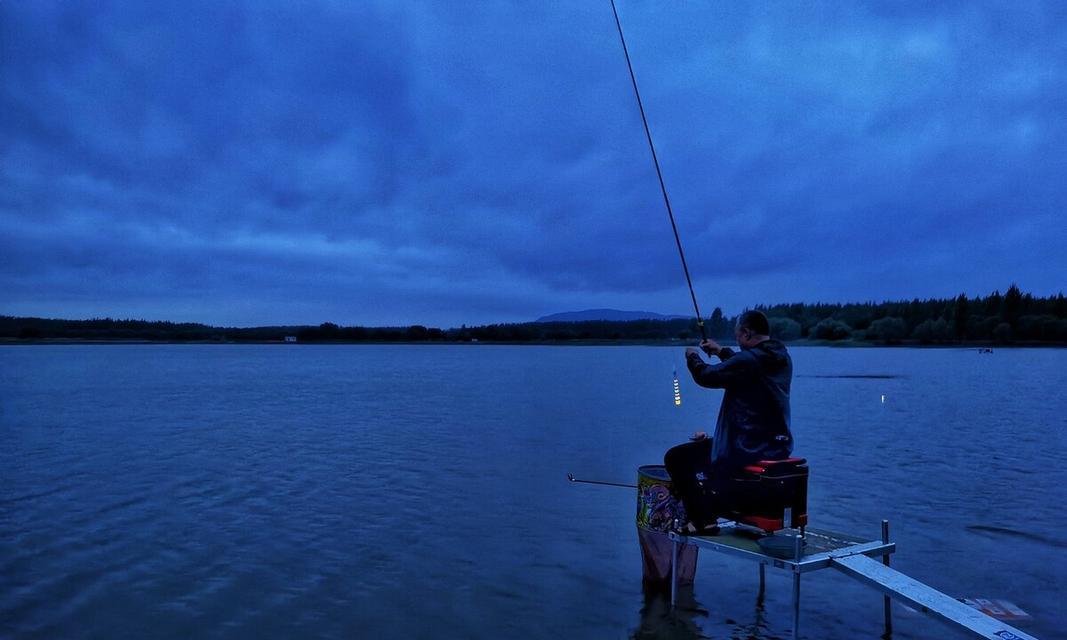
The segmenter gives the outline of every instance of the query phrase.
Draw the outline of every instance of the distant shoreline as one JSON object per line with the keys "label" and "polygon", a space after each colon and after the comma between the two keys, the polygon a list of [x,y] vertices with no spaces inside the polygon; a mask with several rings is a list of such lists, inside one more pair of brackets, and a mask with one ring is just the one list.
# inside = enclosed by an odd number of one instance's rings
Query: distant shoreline
{"label": "distant shoreline", "polygon": [[[139,340],[117,339],[80,339],[70,338],[36,339],[0,338],[0,346],[67,346],[78,345],[83,346],[106,345],[114,346],[131,345],[215,345],[222,346],[245,345],[274,345],[295,347],[302,346],[357,345],[376,346],[389,345],[412,346],[555,346],[559,347],[628,346],[669,347],[684,348],[696,345],[696,341],[612,340],[506,341],[490,341],[486,340],[466,341],[425,340],[367,341],[348,340],[287,342],[278,340],[248,340],[230,341],[208,340]],[[1067,348],[1067,343],[1043,342],[1014,342],[1010,344],[993,344],[986,342],[944,343],[924,343],[917,340],[910,340],[884,344],[875,342],[843,340],[794,340],[784,342],[788,347],[879,348],[955,349],[977,351],[985,349],[1034,348]],[[721,340],[725,346],[736,347]]]}
{"label": "distant shoreline", "polygon": [[[102,318],[77,320],[0,315],[0,344],[481,344],[569,346],[612,345],[676,346],[696,343],[704,335],[724,343],[733,342],[737,317],[726,316],[718,306],[706,319],[688,318],[595,320],[504,323],[444,328],[415,324],[407,326],[345,326],[326,321],[318,325],[285,325],[242,327],[219,327],[199,323]],[[878,303],[799,303],[755,307],[767,315],[771,335],[796,346],[877,347],[989,348],[995,346],[1067,346],[1067,296],[1034,297],[1012,285],[1004,295],[996,291],[984,298],[966,298],[890,301]],[[627,313],[613,310],[594,310],[579,313]]]}

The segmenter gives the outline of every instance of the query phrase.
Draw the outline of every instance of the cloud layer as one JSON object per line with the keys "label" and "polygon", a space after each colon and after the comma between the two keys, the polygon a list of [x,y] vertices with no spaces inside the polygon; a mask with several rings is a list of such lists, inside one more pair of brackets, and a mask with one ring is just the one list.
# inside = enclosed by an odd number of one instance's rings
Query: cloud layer
{"label": "cloud layer", "polygon": [[[211,3],[0,3],[0,313],[78,317],[109,315],[239,324],[315,323],[444,325],[528,319],[559,310],[603,306],[687,313],[688,298],[608,5],[557,3]],[[1042,295],[1063,289],[1067,158],[1067,16],[1061,3],[1010,3],[998,7],[894,5],[893,11],[834,3],[745,9],[624,2],[619,9],[704,313],[719,304],[731,312],[758,302],[874,299],[987,292],[1012,282]]]}

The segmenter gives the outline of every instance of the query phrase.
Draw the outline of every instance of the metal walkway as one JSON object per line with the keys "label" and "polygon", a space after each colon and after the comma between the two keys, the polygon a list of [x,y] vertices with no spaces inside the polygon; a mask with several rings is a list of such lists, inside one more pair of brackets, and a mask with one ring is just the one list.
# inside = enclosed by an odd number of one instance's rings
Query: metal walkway
{"label": "metal walkway", "polygon": [[767,565],[793,573],[793,639],[799,638],[800,582],[802,574],[822,569],[832,568],[884,592],[885,629],[888,635],[892,629],[890,598],[901,600],[920,611],[970,632],[977,637],[993,640],[1038,640],[1033,637],[889,567],[889,555],[895,551],[895,543],[889,542],[888,521],[882,521],[882,540],[869,540],[852,535],[810,528],[804,530],[802,539],[796,530],[783,530],[776,535],[787,535],[795,545],[791,560],[764,554],[757,541],[762,535],[754,529],[730,523],[722,526],[720,534],[715,536],[685,536],[675,533],[668,534],[673,543],[671,598],[672,607],[675,601],[677,582],[674,570],[680,545],[689,544],[704,549],[759,562],[759,591],[761,598],[765,588],[765,569]]}

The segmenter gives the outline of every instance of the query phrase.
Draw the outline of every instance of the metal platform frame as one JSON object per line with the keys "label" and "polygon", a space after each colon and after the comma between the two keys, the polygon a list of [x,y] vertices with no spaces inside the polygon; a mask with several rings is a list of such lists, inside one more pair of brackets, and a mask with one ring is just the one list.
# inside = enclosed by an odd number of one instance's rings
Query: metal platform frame
{"label": "metal platform frame", "polygon": [[687,536],[674,532],[668,533],[672,544],[671,583],[671,606],[675,606],[677,587],[676,565],[680,546],[688,544],[719,553],[759,562],[759,598],[763,598],[765,590],[765,569],[768,565],[792,573],[793,639],[799,640],[800,598],[800,580],[804,573],[830,568],[835,569],[883,592],[884,623],[887,636],[892,632],[891,598],[899,599],[920,611],[990,640],[1038,640],[1033,637],[928,586],[890,568],[889,555],[896,551],[896,545],[889,540],[889,522],[882,520],[881,540],[871,540],[852,535],[811,528],[787,529],[777,533],[792,536],[794,545],[793,558],[785,559],[765,554],[757,544],[758,530],[734,522],[721,525],[720,534],[713,536]]}

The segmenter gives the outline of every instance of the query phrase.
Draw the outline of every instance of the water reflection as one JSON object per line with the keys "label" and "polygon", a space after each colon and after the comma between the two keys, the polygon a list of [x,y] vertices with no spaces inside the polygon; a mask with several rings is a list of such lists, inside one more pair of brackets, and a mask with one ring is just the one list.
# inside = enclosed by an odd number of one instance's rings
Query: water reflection
{"label": "water reflection", "polygon": [[756,599],[754,616],[750,624],[742,624],[732,620],[726,621],[734,626],[729,637],[733,640],[774,640],[780,638],[770,632],[769,625],[766,619],[764,604],[762,595]]}
{"label": "water reflection", "polygon": [[754,613],[750,619],[742,621],[727,618],[719,623],[707,623],[711,613],[695,598],[691,587],[680,587],[677,594],[676,607],[671,610],[669,593],[658,591],[646,591],[639,626],[630,633],[631,640],[688,640],[718,638],[725,637],[717,632],[712,636],[707,628],[721,624],[729,628],[729,639],[734,640],[782,640],[788,636],[773,634],[767,618],[762,595],[754,600]]}
{"label": "water reflection", "polygon": [[708,618],[708,611],[694,598],[692,587],[680,587],[677,592],[676,605],[672,611],[669,593],[646,590],[644,605],[641,611],[640,625],[630,635],[631,640],[682,640],[705,639],[711,637],[705,634],[699,620]]}

